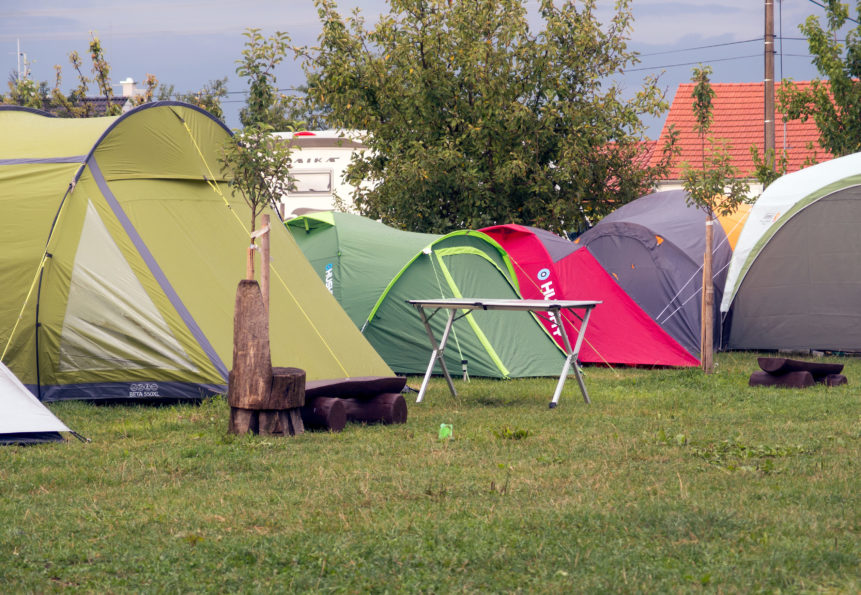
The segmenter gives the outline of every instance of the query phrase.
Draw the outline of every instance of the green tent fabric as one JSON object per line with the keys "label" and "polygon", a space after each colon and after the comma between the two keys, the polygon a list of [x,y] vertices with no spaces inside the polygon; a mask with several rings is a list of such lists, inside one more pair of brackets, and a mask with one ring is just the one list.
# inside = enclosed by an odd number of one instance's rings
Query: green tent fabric
{"label": "green tent fabric", "polygon": [[[230,195],[217,163],[221,148],[231,132],[204,110],[173,101],[146,104],[118,117],[61,120],[33,110],[0,109],[0,239],[0,348],[3,362],[43,401],[70,399],[194,399],[224,391],[232,358],[233,312],[237,284],[244,276],[250,221],[248,205]],[[284,227],[276,224],[271,233],[270,341],[273,364],[305,368],[308,380],[392,374],[390,369],[357,330],[323,286]]]}
{"label": "green tent fabric", "polygon": [[353,214],[324,211],[304,215],[287,220],[285,224],[314,269],[357,327],[364,324],[377,301],[389,283],[412,257],[441,236],[437,235],[402,231],[365,217]]}
{"label": "green tent fabric", "polygon": [[[395,372],[409,374],[424,374],[430,360],[431,348],[428,336],[416,310],[405,300],[464,297],[521,299],[510,259],[500,245],[487,235],[476,231],[461,231],[449,234],[435,241],[413,257],[392,281],[378,300],[363,329],[365,336]],[[533,314],[526,312],[473,311],[456,322],[445,352],[447,366],[452,375],[462,368],[462,360],[467,360],[467,371],[470,376],[505,378],[541,376],[558,376],[564,362],[564,354]],[[445,316],[435,316],[430,320],[437,339],[441,336],[445,320]]]}

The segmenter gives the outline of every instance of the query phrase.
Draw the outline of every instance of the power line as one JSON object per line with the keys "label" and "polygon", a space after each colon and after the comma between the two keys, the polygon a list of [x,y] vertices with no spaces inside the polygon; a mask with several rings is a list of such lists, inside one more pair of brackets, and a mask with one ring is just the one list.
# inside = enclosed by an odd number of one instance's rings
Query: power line
{"label": "power line", "polygon": [[[826,9],[827,9],[827,6],[823,4],[816,0],[807,0],[811,3],[821,8]],[[857,24],[861,24],[858,20],[855,19],[848,15],[847,20],[848,20]]]}
{"label": "power line", "polygon": [[760,58],[762,54],[756,54],[752,55],[738,56],[733,57],[712,59],[708,60],[702,60],[691,62],[672,64],[656,66],[625,69],[624,72],[634,72],[660,69],[694,65],[698,64],[707,63],[728,61],[755,58]]}
{"label": "power line", "polygon": [[762,41],[760,38],[746,40],[707,45],[663,51],[647,53],[637,55],[640,57],[645,57],[668,54],[689,51],[729,46]]}

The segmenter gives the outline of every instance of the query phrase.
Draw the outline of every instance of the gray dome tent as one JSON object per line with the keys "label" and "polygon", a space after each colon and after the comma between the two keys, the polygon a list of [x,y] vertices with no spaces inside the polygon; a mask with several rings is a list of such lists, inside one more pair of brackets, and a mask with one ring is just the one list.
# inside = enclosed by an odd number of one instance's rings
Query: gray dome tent
{"label": "gray dome tent", "polygon": [[[683,189],[657,192],[640,198],[619,208],[574,241],[587,247],[601,264],[636,302],[677,341],[694,356],[700,352],[702,268],[705,245],[706,212],[686,204],[687,193]],[[722,226],[717,225],[714,229],[712,270],[715,290],[715,345],[720,346],[720,318],[718,308],[732,250]]]}
{"label": "gray dome tent", "polygon": [[861,351],[861,258],[861,235],[858,230],[861,219],[861,152],[816,165],[781,177],[768,187],[752,207],[750,216],[739,238],[730,268],[722,308],[726,313],[732,308],[729,347],[735,349],[773,349]]}

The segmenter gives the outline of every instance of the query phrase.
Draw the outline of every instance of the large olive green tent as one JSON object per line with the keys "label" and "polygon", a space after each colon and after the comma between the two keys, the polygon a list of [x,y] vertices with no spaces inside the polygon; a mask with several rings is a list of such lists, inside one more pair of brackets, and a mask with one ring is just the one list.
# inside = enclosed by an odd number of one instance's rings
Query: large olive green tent
{"label": "large olive green tent", "polygon": [[[364,335],[396,373],[424,374],[430,360],[431,348],[428,336],[415,308],[406,302],[410,299],[463,298],[497,298],[520,299],[516,277],[509,257],[500,245],[486,234],[475,231],[452,232],[431,243],[409,261],[382,293],[363,328]],[[472,311],[456,322],[445,350],[446,364],[450,371],[460,370],[465,360],[468,375],[501,378],[544,376],[559,376],[565,355],[534,315],[526,312]],[[446,316],[436,316],[430,320],[437,339],[441,336]]]}
{"label": "large olive green tent", "polygon": [[[118,117],[66,120],[19,108],[0,109],[0,288],[0,358],[41,400],[79,399],[183,399],[224,392],[232,355],[233,313],[237,283],[244,276],[250,224],[249,207],[230,195],[219,167],[220,148],[229,137],[227,128],[205,111],[172,101],[147,104]],[[305,368],[309,380],[392,374],[318,279],[283,225],[272,225],[270,332],[273,365]]]}
{"label": "large olive green tent", "polygon": [[367,319],[373,307],[389,283],[406,264],[425,247],[441,237],[440,235],[402,231],[365,217],[353,214],[328,211],[307,214],[287,220],[286,224],[300,248],[314,269],[356,325],[360,328]]}

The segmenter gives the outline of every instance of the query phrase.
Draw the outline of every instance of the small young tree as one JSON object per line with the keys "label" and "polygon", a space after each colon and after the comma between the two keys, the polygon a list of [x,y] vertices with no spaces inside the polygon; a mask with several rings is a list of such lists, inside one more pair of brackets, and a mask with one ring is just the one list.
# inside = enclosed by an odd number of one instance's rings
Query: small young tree
{"label": "small young tree", "polygon": [[254,279],[255,272],[253,253],[256,245],[254,236],[258,218],[268,205],[275,205],[276,200],[286,193],[289,183],[290,147],[283,140],[272,134],[272,127],[267,124],[256,124],[236,132],[226,144],[221,158],[222,172],[226,174],[230,188],[241,196],[248,205],[251,213],[250,222],[251,246],[248,253],[247,278]]}
{"label": "small young tree", "polygon": [[[693,108],[696,121],[693,129],[700,135],[702,168],[694,168],[687,162],[683,164],[684,187],[688,194],[688,203],[705,211],[707,215],[705,249],[703,266],[702,291],[701,361],[703,370],[707,373],[713,372],[714,286],[712,276],[712,256],[713,228],[717,215],[727,215],[733,213],[746,200],[749,189],[748,183],[739,178],[739,171],[732,163],[727,143],[707,136],[712,124],[712,100],[714,96],[709,77],[712,71],[710,67],[694,67],[692,79],[695,85],[692,95],[694,99]],[[706,140],[709,145],[708,155],[706,149]]]}

